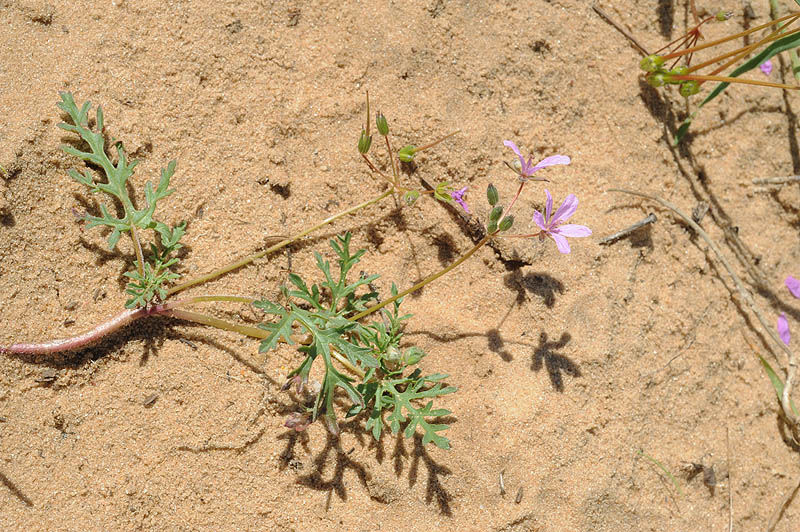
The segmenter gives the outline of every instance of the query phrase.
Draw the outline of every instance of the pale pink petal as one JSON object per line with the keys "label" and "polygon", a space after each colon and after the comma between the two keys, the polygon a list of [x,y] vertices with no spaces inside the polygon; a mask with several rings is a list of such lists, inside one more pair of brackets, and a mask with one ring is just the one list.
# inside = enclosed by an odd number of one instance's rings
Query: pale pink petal
{"label": "pale pink petal", "polygon": [[510,140],[504,140],[503,143],[505,146],[511,148],[514,152],[520,159],[521,162],[524,163],[524,159],[520,152],[520,151],[516,144]]}
{"label": "pale pink petal", "polygon": [[785,280],[785,284],[794,297],[800,298],[800,280],[797,279],[791,276],[787,276]]}
{"label": "pale pink petal", "polygon": [[777,326],[778,334],[782,341],[788,346],[790,342],[791,335],[790,334],[788,322],[785,313],[781,313],[779,317],[777,322]]}
{"label": "pale pink petal", "polygon": [[566,254],[570,253],[570,248],[569,244],[567,240],[564,236],[558,234],[552,233],[548,233],[552,237],[556,244],[558,249],[562,254]]}
{"label": "pale pink petal", "polygon": [[551,224],[561,223],[567,220],[576,212],[578,204],[578,198],[573,194],[569,194],[550,220]]}
{"label": "pale pink petal", "polygon": [[553,155],[555,156],[550,156],[544,159],[538,163],[533,167],[533,171],[535,171],[545,167],[556,165],[566,165],[570,164],[571,160],[568,156],[560,155]]}
{"label": "pale pink petal", "polygon": [[592,231],[588,227],[580,225],[572,224],[568,224],[566,225],[562,225],[552,231],[567,237],[587,237],[591,235]]}
{"label": "pale pink petal", "polygon": [[546,204],[546,208],[545,215],[546,223],[550,223],[551,219],[551,215],[553,203],[552,197],[548,189],[545,189],[546,197],[547,197]]}
{"label": "pale pink petal", "polygon": [[547,229],[545,220],[543,216],[538,210],[534,210],[533,219],[534,223],[541,229],[546,231]]}

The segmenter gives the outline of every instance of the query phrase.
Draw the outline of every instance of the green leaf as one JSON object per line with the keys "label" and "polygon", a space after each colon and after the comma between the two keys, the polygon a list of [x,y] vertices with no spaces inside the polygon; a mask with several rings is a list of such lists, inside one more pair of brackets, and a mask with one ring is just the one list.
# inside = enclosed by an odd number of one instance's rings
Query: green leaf
{"label": "green leaf", "polygon": [[[781,403],[784,389],[784,384],[783,382],[770,365],[762,356],[758,355],[764,369],[776,392],[778,402]],[[792,400],[790,398],[790,405],[795,415],[799,413],[798,412]]]}

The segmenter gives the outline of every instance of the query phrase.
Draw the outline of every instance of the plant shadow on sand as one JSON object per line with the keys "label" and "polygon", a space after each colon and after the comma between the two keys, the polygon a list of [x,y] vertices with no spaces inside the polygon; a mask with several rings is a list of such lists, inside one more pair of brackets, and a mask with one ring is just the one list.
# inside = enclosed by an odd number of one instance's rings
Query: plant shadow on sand
{"label": "plant shadow on sand", "polygon": [[[454,497],[442,486],[440,478],[452,474],[451,470],[446,466],[436,462],[429,453],[419,434],[413,435],[413,446],[410,452],[406,448],[406,439],[400,434],[394,437],[387,433],[383,434],[380,441],[375,441],[370,433],[364,430],[363,414],[339,424],[341,431],[353,435],[362,448],[375,449],[376,459],[380,465],[386,457],[384,445],[388,438],[394,438],[395,443],[392,455],[395,476],[399,478],[403,475],[406,461],[410,458],[407,475],[409,488],[416,486],[421,464],[427,473],[427,484],[425,490],[425,502],[429,504],[435,501],[441,514],[452,517],[451,503]],[[373,476],[368,467],[351,457],[355,447],[344,451],[340,438],[326,432],[326,442],[324,448],[314,457],[304,473],[298,476],[297,483],[318,491],[329,492],[325,508],[329,508],[334,492],[341,501],[347,501],[347,490],[344,479],[345,473],[349,470],[356,474],[362,486],[369,492],[372,497],[380,501],[385,496],[375,493]],[[299,469],[304,466],[296,457],[294,449],[299,442],[308,453],[308,435],[290,431],[279,438],[286,439],[286,446],[281,455],[282,471],[288,468]],[[452,417],[440,419],[447,424],[456,420]]]}

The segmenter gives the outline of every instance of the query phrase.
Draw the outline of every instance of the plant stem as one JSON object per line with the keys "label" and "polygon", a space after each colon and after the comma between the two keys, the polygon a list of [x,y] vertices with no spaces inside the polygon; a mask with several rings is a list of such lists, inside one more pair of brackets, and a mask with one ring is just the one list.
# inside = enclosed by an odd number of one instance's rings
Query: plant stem
{"label": "plant stem", "polygon": [[193,286],[207,282],[251,263],[255,260],[275,251],[279,250],[289,245],[322,227],[340,218],[371,205],[379,202],[389,196],[394,192],[393,187],[375,198],[368,200],[349,209],[327,218],[314,226],[284,240],[260,252],[251,255],[229,265],[173,287],[167,293],[167,297],[189,288]]}
{"label": "plant stem", "polygon": [[178,309],[171,309],[163,312],[162,315],[171,316],[180,319],[214,327],[220,329],[235,332],[247,336],[260,339],[264,339],[268,337],[270,333],[264,329],[231,323],[208,315],[195,312]]}
{"label": "plant stem", "polygon": [[416,153],[435,146],[448,138],[454,136],[462,130],[458,129],[440,138],[439,139],[419,148],[415,148],[414,151]]}
{"label": "plant stem", "polygon": [[662,56],[665,60],[695,52],[733,40],[766,28],[777,22],[781,22],[788,19],[799,17],[800,13],[792,13],[768,23],[763,24],[745,31],[697,46],[690,48],[688,48]]}
{"label": "plant stem", "polygon": [[351,321],[356,321],[380,309],[409,294],[418,290],[426,285],[451,271],[465,261],[488,242],[497,232],[484,236],[476,245],[457,260],[442,270],[428,277],[414,285],[410,288],[396,295],[349,318]]}
{"label": "plant stem", "polygon": [[795,90],[800,89],[800,86],[789,85],[770,82],[760,80],[746,79],[737,77],[733,77],[710,75],[698,75],[694,74],[684,75],[674,75],[670,74],[668,79],[675,80],[686,80],[709,81],[717,81],[722,82],[746,84],[779,88],[789,90]]}
{"label": "plant stem", "polygon": [[137,258],[137,267],[139,275],[143,277],[144,275],[144,259],[142,250],[141,245],[136,232],[135,224],[131,222],[130,231],[130,235],[132,239],[134,246]]}

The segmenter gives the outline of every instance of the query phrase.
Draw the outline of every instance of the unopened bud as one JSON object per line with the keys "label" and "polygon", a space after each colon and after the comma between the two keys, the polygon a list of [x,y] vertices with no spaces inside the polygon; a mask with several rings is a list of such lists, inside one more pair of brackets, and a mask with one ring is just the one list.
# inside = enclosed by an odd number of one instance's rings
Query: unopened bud
{"label": "unopened bud", "polygon": [[410,190],[405,193],[403,197],[404,201],[407,205],[412,206],[416,202],[420,195],[419,191],[414,190]]}
{"label": "unopened bud", "polygon": [[415,147],[412,145],[407,145],[399,150],[398,154],[398,158],[403,162],[410,162],[414,159],[416,151]]}
{"label": "unopened bud", "polygon": [[367,154],[370,148],[372,140],[372,136],[367,134],[367,133],[363,128],[358,142],[358,151],[362,154]]}
{"label": "unopened bud", "polygon": [[678,66],[670,71],[670,74],[677,75],[685,75],[689,74],[689,68],[686,66]]}
{"label": "unopened bud", "polygon": [[700,84],[694,80],[690,80],[685,82],[681,85],[679,90],[681,95],[687,98],[700,92]]}
{"label": "unopened bud", "polygon": [[416,346],[409,347],[404,353],[403,358],[404,364],[408,366],[417,364],[426,354],[422,349]]}
{"label": "unopened bud", "polygon": [[503,211],[503,207],[500,205],[498,205],[494,207],[490,213],[489,218],[490,222],[498,222],[501,216]]}
{"label": "unopened bud", "polygon": [[643,58],[640,63],[640,68],[647,72],[655,72],[661,68],[665,61],[663,57],[655,54],[652,54]]}
{"label": "unopened bud", "polygon": [[389,129],[387,120],[383,114],[379,111],[376,116],[376,125],[378,130],[380,134],[384,136],[388,135]]}
{"label": "unopened bud", "polygon": [[715,16],[716,20],[722,22],[726,21],[732,17],[733,13],[732,11],[719,11]]}
{"label": "unopened bud", "polygon": [[487,198],[490,205],[493,206],[497,203],[499,199],[499,195],[496,188],[493,184],[489,184],[487,188]]}
{"label": "unopened bud", "polygon": [[506,231],[510,229],[513,225],[514,219],[513,215],[509,215],[499,222],[499,229],[502,231]]}
{"label": "unopened bud", "polygon": [[660,73],[650,74],[646,76],[646,80],[649,85],[655,88],[661,87],[665,85],[666,81],[665,77],[663,73],[659,72]]}

